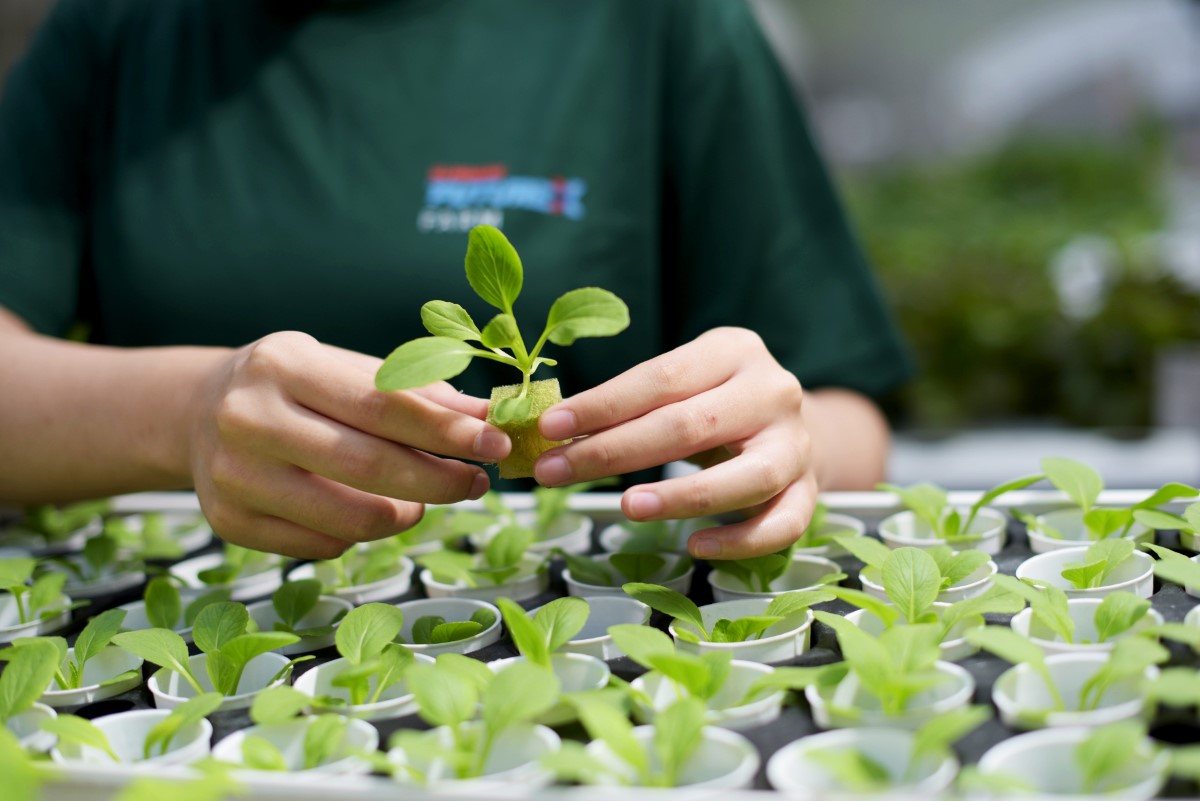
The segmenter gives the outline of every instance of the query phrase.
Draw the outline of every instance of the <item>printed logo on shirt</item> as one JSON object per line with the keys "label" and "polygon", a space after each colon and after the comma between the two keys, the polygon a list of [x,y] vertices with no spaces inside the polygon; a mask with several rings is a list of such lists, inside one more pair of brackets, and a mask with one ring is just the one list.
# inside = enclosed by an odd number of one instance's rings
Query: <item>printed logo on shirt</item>
{"label": "printed logo on shirt", "polygon": [[582,200],[587,188],[586,182],[579,178],[519,176],[509,174],[507,166],[502,164],[484,165],[433,165],[428,172],[424,208],[418,213],[417,228],[424,233],[449,233],[466,232],[476,225],[485,224],[501,227],[507,210],[522,210],[575,220],[583,219],[585,212]]}

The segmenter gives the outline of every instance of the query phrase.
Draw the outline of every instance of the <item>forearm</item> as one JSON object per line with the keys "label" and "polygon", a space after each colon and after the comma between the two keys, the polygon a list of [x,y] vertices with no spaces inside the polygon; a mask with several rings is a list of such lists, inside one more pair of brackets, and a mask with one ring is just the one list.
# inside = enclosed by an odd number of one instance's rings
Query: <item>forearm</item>
{"label": "forearm", "polygon": [[860,394],[847,390],[830,388],[807,391],[801,411],[812,442],[812,461],[820,489],[828,491],[869,490],[884,479],[890,442],[890,431],[885,418],[874,403]]}
{"label": "forearm", "polygon": [[223,349],[182,347],[174,348],[121,349],[67,342],[37,335],[19,319],[0,308],[0,440],[0,502],[23,503],[62,501],[134,491],[191,487],[187,441],[194,407],[203,380],[229,353]]}

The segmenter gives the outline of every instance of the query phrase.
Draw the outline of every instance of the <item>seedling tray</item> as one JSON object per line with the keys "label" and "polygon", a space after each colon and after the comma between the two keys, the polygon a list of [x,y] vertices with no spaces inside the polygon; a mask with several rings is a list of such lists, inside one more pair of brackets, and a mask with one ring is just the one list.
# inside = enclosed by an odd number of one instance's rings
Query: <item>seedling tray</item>
{"label": "seedling tray", "polygon": [[[250,798],[301,801],[334,798],[370,801],[397,798],[481,798],[409,787],[382,777],[315,776],[307,775],[269,775],[246,782]],[[64,771],[43,792],[48,801],[107,799],[135,775],[147,775],[143,770],[91,769]],[[817,731],[804,698],[795,693],[777,721],[744,733],[759,750],[763,765],[781,746]],[[828,493],[823,498],[830,509],[863,519],[871,535],[882,518],[898,510],[894,496],[882,493]],[[1200,722],[1190,713],[1161,708],[1149,726],[1152,735],[1168,744],[1200,743]],[[956,751],[964,765],[975,763],[989,747],[1017,733],[994,718],[957,743]],[[1010,665],[999,658],[982,652],[959,662],[976,679],[975,703],[989,705],[993,683]],[[116,511],[199,509],[195,497],[187,494],[137,494],[115,499]],[[622,519],[616,493],[588,493],[571,498],[571,508],[594,518],[597,533],[608,524]],[[1156,583],[1151,605],[1169,622],[1179,622],[1198,601],[1176,586]],[[145,685],[112,699],[67,711],[91,717],[132,708],[150,708],[154,705]],[[1067,505],[1065,496],[1057,492],[1028,490],[1009,494],[997,505],[1037,513]],[[1012,575],[1022,561],[1030,556],[1023,525],[1010,520],[1007,546],[994,558],[1001,573]],[[785,665],[814,666],[839,660],[833,631],[816,623],[811,651]],[[552,788],[536,792],[539,797],[586,801],[590,799],[629,798],[630,788]],[[220,712],[210,717],[214,727],[214,743],[232,731],[251,725],[246,711]],[[566,593],[559,564],[553,568],[550,591],[521,604],[530,610]],[[709,566],[698,562],[690,596],[700,605],[713,600],[706,576]],[[90,615],[132,599],[127,593],[98,599],[91,608],[77,612],[72,635]],[[1147,496],[1146,490],[1109,490],[1100,497],[1100,504],[1129,505]],[[1200,666],[1200,657],[1184,645],[1163,641],[1171,653],[1171,665]],[[383,744],[391,733],[400,727],[427,728],[416,716],[376,722]],[[680,800],[712,796],[714,790],[636,790],[632,792]],[[509,640],[505,639],[471,655],[486,661],[517,655]],[[616,676],[629,680],[645,671],[627,658],[608,662]],[[1196,785],[1173,780],[1164,790],[1163,797],[1196,797]],[[850,557],[836,559],[850,577],[844,584],[859,588],[857,576],[862,564]],[[338,656],[331,647],[316,653],[316,660],[298,666],[297,675]],[[514,508],[531,506],[531,497],[517,493],[504,498]],[[763,793],[720,791],[722,798],[763,799]],[[959,491],[950,495],[951,503],[971,503],[979,494]],[[1178,547],[1176,535],[1159,532],[1157,542],[1168,547]],[[851,606],[837,600],[819,607],[845,614]],[[181,769],[160,769],[151,775],[165,777],[186,775]],[[664,630],[668,621],[656,612],[650,623]],[[523,787],[495,794],[496,798],[528,793]],[[412,590],[401,601],[423,596],[416,580]],[[567,728],[559,731],[566,737],[583,737],[581,730]],[[756,787],[771,793],[760,768]],[[1006,624],[1011,616],[988,615],[989,622]]]}

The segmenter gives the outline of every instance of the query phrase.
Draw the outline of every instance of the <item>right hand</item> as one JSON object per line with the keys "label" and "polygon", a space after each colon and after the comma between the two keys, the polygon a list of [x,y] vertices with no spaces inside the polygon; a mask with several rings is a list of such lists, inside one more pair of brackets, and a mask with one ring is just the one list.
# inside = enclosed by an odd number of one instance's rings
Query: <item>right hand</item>
{"label": "right hand", "polygon": [[334,559],[353,544],[383,538],[409,528],[421,519],[425,503],[444,504],[481,497],[490,485],[484,469],[458,460],[495,461],[506,456],[512,446],[506,434],[486,422],[487,400],[459,394],[445,382],[410,391],[383,393],[373,386],[379,359],[321,344],[306,334],[282,331],[233,352],[209,377],[195,401],[189,438],[190,469],[202,509],[216,532],[231,543],[299,558]]}

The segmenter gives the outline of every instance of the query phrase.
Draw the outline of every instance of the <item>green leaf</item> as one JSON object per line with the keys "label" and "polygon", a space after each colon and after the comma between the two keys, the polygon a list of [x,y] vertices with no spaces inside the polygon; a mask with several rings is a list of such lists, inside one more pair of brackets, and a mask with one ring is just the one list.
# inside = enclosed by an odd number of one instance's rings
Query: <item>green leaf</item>
{"label": "green leaf", "polygon": [[118,544],[114,538],[102,535],[89,538],[84,545],[82,553],[85,562],[91,567],[93,576],[98,576],[103,569],[111,565],[116,561]]}
{"label": "green leaf", "polygon": [[145,609],[148,620],[153,627],[168,629],[174,629],[182,613],[182,606],[181,597],[178,589],[170,579],[163,577],[157,577],[149,581],[144,594]]}
{"label": "green leaf", "polygon": [[1146,498],[1131,507],[1136,510],[1147,510],[1154,509],[1178,499],[1194,499],[1200,492],[1197,488],[1185,484],[1174,482],[1169,482],[1161,487]]}
{"label": "green leaf", "polygon": [[717,662],[688,653],[662,653],[653,656],[650,661],[653,670],[663,675],[679,687],[686,691],[686,695],[704,700],[720,689],[721,681],[714,681],[714,667],[718,668],[722,676],[727,675],[730,658],[728,654],[711,654],[712,657],[723,660],[725,664]]}
{"label": "green leaf", "polygon": [[638,776],[644,779],[649,775],[649,759],[641,744],[633,734],[633,727],[623,712],[617,710],[609,703],[593,696],[577,695],[568,699],[578,710],[580,719],[591,739],[601,741],[622,761],[634,769]]}
{"label": "green leaf", "polygon": [[[189,603],[184,611],[184,624],[189,627],[193,625],[200,612],[210,605],[230,600],[231,590],[227,588],[219,588],[207,592]],[[171,626],[166,628],[175,628]]]}
{"label": "green leaf", "polygon": [[112,642],[132,654],[146,661],[175,672],[185,678],[197,693],[204,692],[188,668],[188,648],[182,637],[173,631],[161,628],[153,628],[138,631],[124,632],[114,635]]}
{"label": "green leaf", "polygon": [[437,627],[445,624],[444,617],[432,616],[424,616],[415,621],[412,628],[412,638],[414,643],[421,644],[431,644],[433,641],[433,632]]}
{"label": "green leaf", "polygon": [[869,537],[854,535],[842,535],[835,538],[836,542],[856,558],[863,562],[868,566],[881,570],[884,564],[891,553],[891,549],[877,539]]}
{"label": "green leaf", "polygon": [[1083,684],[1080,694],[1079,710],[1089,710],[1098,708],[1107,690],[1115,684],[1127,679],[1141,676],[1151,666],[1166,662],[1170,656],[1169,652],[1156,642],[1147,638],[1126,638],[1116,642],[1105,664]]}
{"label": "green leaf", "polygon": [[1068,599],[1064,591],[1051,585],[1044,584],[1037,588],[1025,582],[1010,576],[999,574],[993,577],[994,585],[1025,599],[1030,605],[1032,617],[1050,630],[1065,642],[1070,643],[1074,642],[1074,623],[1069,613]]}
{"label": "green leaf", "polygon": [[593,287],[586,287],[567,292],[555,300],[548,315],[544,336],[558,346],[571,346],[577,338],[613,336],[628,328],[630,320],[627,306],[614,294],[606,290]]}
{"label": "green leaf", "polygon": [[970,523],[974,518],[979,510],[1006,494],[1023,489],[1046,478],[1044,474],[1040,473],[1014,479],[1000,484],[983,493],[971,508],[971,513],[964,528],[968,528]]}
{"label": "green leaf", "polygon": [[555,549],[555,554],[564,559],[574,581],[595,586],[612,587],[615,582],[613,576],[604,564],[587,556],[566,553],[560,549]]}
{"label": "green leaf", "polygon": [[1075,748],[1073,756],[1082,778],[1083,793],[1090,794],[1099,792],[1105,779],[1117,775],[1130,763],[1140,759],[1146,737],[1144,725],[1140,722],[1124,721],[1094,728]]}
{"label": "green leaf", "polygon": [[1134,509],[1133,514],[1134,521],[1146,527],[1157,530],[1175,530],[1188,531],[1192,529],[1186,519],[1179,515],[1158,510],[1148,509]]}
{"label": "green leaf", "polygon": [[676,785],[681,771],[701,743],[704,725],[705,709],[704,704],[694,699],[685,698],[677,701],[655,717],[653,745],[664,775],[663,785],[670,787]]}
{"label": "green leaf", "polygon": [[464,341],[480,341],[481,334],[468,312],[460,305],[444,301],[434,300],[426,303],[422,306],[420,314],[423,325],[430,334],[437,337],[448,337]]}
{"label": "green leaf", "polygon": [[473,717],[479,697],[479,689],[471,679],[459,671],[442,669],[444,655],[438,657],[438,664],[434,665],[419,663],[412,666],[406,674],[406,684],[414,695],[422,718],[432,726],[458,726]]}
{"label": "green leaf", "polygon": [[764,615],[785,618],[807,611],[813,605],[834,600],[835,596],[834,592],[830,590],[809,590],[788,592],[774,597],[763,613]]}
{"label": "green leaf", "polygon": [[1145,691],[1147,701],[1155,701],[1174,707],[1187,707],[1200,706],[1200,673],[1189,667],[1170,667],[1163,670],[1156,679],[1149,684]]}
{"label": "green leaf", "polygon": [[473,290],[486,302],[504,312],[511,313],[513,304],[521,292],[523,281],[523,270],[518,253],[501,231],[491,226],[481,224],[470,231],[465,262],[467,279]]}
{"label": "green leaf", "polygon": [[840,748],[827,747],[808,750],[807,757],[817,762],[823,771],[828,773],[837,785],[834,789],[842,793],[880,793],[892,787],[893,777],[883,765],[856,749],[848,747]]}
{"label": "green leaf", "polygon": [[1178,584],[1186,588],[1195,588],[1200,587],[1200,565],[1189,558],[1167,548],[1146,542],[1142,547],[1153,552],[1159,559],[1153,563],[1154,575],[1163,580]]}
{"label": "green leaf", "polygon": [[31,614],[36,615],[42,610],[49,609],[55,606],[58,601],[63,597],[63,589],[67,577],[65,573],[54,572],[42,575],[35,579],[29,591],[29,609]]}
{"label": "green leaf", "polygon": [[756,678],[749,687],[741,703],[748,703],[764,694],[782,690],[800,690],[815,684],[820,684],[827,678],[831,671],[844,667],[844,663],[815,667],[778,667],[771,671]]}
{"label": "green leaf", "polygon": [[1127,528],[1132,523],[1133,517],[1132,510],[1126,509],[1093,508],[1083,515],[1083,522],[1093,539],[1103,539]]}
{"label": "green leaf", "polygon": [[477,580],[472,571],[474,564],[474,558],[469,554],[447,550],[441,550],[422,555],[416,559],[422,566],[429,570],[435,579],[444,583],[456,583],[460,582],[467,587],[477,587]]}
{"label": "green leaf", "polygon": [[925,549],[929,555],[935,559],[942,579],[941,584],[943,588],[953,587],[974,573],[981,567],[989,561],[989,555],[981,551],[972,549],[944,554],[942,548]]}
{"label": "green leaf", "polygon": [[143,747],[143,757],[148,760],[153,756],[156,746],[160,755],[167,753],[174,738],[179,732],[215,712],[223,702],[223,696],[215,692],[209,692],[194,697],[185,701],[173,709],[167,717],[152,727],[146,735]]}
{"label": "green leaf", "polygon": [[1011,593],[998,586],[993,586],[983,594],[958,601],[943,609],[940,616],[943,634],[943,638],[960,623],[973,617],[977,617],[987,614],[1014,614],[1021,611],[1025,605],[1024,599],[1019,595]]}
{"label": "green leaf", "polygon": [[496,603],[501,612],[506,628],[518,651],[532,663],[540,667],[549,668],[551,664],[549,647],[546,638],[546,632],[529,619],[524,610],[514,602],[506,598],[498,598]]}
{"label": "green leaf", "polygon": [[501,426],[528,420],[532,416],[533,399],[531,395],[520,397],[505,398],[497,401],[490,417],[494,423]]}
{"label": "green leaf", "polygon": [[196,645],[202,652],[211,653],[219,651],[229,642],[245,633],[249,625],[250,619],[244,604],[229,601],[216,603],[208,606],[199,613],[193,626],[193,638]]}
{"label": "green leaf", "polygon": [[517,344],[523,342],[515,318],[510,314],[500,314],[493,317],[484,328],[481,335],[482,342],[485,347],[492,349],[505,349],[516,350]]}
{"label": "green leaf", "polygon": [[1122,591],[1109,594],[1103,598],[1095,613],[1094,620],[1099,642],[1105,642],[1114,637],[1127,631],[1147,614],[1151,606],[1151,602],[1131,593]]}
{"label": "green leaf", "polygon": [[43,730],[56,735],[61,740],[96,749],[105,753],[115,762],[120,762],[105,734],[88,720],[73,715],[61,714],[54,718],[42,720],[40,725]]}
{"label": "green leaf", "polygon": [[651,668],[654,658],[663,655],[674,655],[675,645],[669,636],[663,632],[650,627],[630,624],[618,624],[609,628],[609,633],[612,637],[615,645],[631,659],[646,668]]}
{"label": "green leaf", "polygon": [[54,643],[40,638],[33,638],[17,647],[7,649],[3,654],[9,663],[0,674],[0,723],[28,710],[47,689],[53,679],[59,663],[58,649]]}
{"label": "green leaf", "polygon": [[1071,502],[1085,512],[1092,508],[1104,486],[1101,476],[1092,468],[1078,461],[1059,457],[1046,457],[1041,460],[1042,471],[1054,486],[1067,495]]}
{"label": "green leaf", "polygon": [[890,600],[894,603],[906,620],[916,622],[935,602],[941,590],[942,576],[934,559],[920,549],[905,547],[893,551],[882,570],[885,590]]}
{"label": "green leaf", "polygon": [[1079,589],[1086,589],[1099,587],[1103,578],[1108,561],[1103,558],[1089,561],[1068,563],[1061,572],[1063,578]]}
{"label": "green leaf", "polygon": [[34,558],[17,557],[15,558],[0,558],[0,590],[8,591],[14,587],[23,587],[32,576],[37,563]]}
{"label": "green leaf", "polygon": [[254,658],[275,649],[298,642],[300,638],[294,634],[282,632],[254,632],[241,635],[225,643],[217,652],[207,652],[206,669],[214,689],[228,696],[237,693],[245,666]]}
{"label": "green leaf", "polygon": [[101,652],[109,643],[114,635],[118,633],[126,614],[126,610],[120,609],[110,609],[92,618],[80,633],[75,643],[74,660],[81,674],[86,663]]}
{"label": "green leaf", "polygon": [[1042,678],[1054,702],[1056,710],[1066,709],[1061,694],[1052,679],[1046,666],[1045,657],[1041,649],[1025,638],[1010,629],[997,626],[986,626],[968,630],[964,637],[971,643],[1015,665],[1026,664]]}
{"label": "green leaf", "polygon": [[461,340],[448,337],[435,336],[414,339],[399,346],[384,360],[375,376],[375,387],[382,391],[394,391],[421,387],[459,375],[481,351]]}
{"label": "green leaf", "polygon": [[313,701],[309,696],[286,684],[274,687],[269,687],[258,693],[253,702],[249,713],[251,720],[257,724],[270,724],[279,723],[292,719],[301,713]]}
{"label": "green leaf", "polygon": [[917,518],[927,524],[934,533],[941,529],[941,518],[947,506],[947,495],[943,489],[931,483],[925,482],[903,487],[890,484],[879,484],[877,490],[894,493],[906,508],[912,511]]}
{"label": "green leaf", "polygon": [[532,621],[541,632],[548,651],[552,653],[556,651],[577,635],[586,624],[591,610],[586,601],[578,597],[563,597],[550,602],[539,609]]}
{"label": "green leaf", "polygon": [[350,719],[338,715],[324,714],[310,719],[306,730],[303,744],[305,769],[314,769],[332,760],[341,750]]}
{"label": "green leaf", "polygon": [[621,575],[627,582],[651,582],[664,568],[666,561],[661,555],[652,553],[615,553],[610,556],[610,563]]}
{"label": "green leaf", "polygon": [[279,618],[290,628],[295,628],[303,618],[315,608],[321,594],[322,588],[321,582],[316,579],[305,579],[301,580],[290,580],[281,585],[272,596],[273,608]]}
{"label": "green leaf", "polygon": [[352,664],[357,665],[379,655],[385,646],[395,640],[403,626],[403,612],[394,606],[381,603],[369,603],[354,609],[344,617],[335,635],[335,644],[338,652]]}
{"label": "green leaf", "polygon": [[242,759],[245,766],[255,770],[282,772],[287,772],[289,767],[283,755],[278,748],[260,735],[246,735],[242,742]]}
{"label": "green leaf", "polygon": [[893,685],[893,661],[891,656],[879,640],[864,632],[842,616],[823,612],[815,612],[817,619],[834,629],[844,659],[859,680],[864,689],[878,697],[886,696]]}
{"label": "green leaf", "polygon": [[443,623],[435,627],[430,634],[430,644],[440,644],[469,639],[480,633],[485,628],[475,621],[460,621]]}
{"label": "green leaf", "polygon": [[948,753],[955,742],[990,719],[992,715],[990,707],[976,705],[956,709],[939,714],[920,726],[915,733],[911,762],[916,762],[922,757],[938,758]]}
{"label": "green leaf", "polygon": [[484,551],[484,561],[488,567],[496,569],[501,568],[506,568],[518,565],[534,538],[533,532],[521,526],[511,525],[500,530],[486,545]]}
{"label": "green leaf", "polygon": [[478,624],[483,631],[489,628],[496,622],[496,615],[490,610],[485,608],[481,608],[473,612],[468,621]]}
{"label": "green leaf", "polygon": [[384,691],[402,680],[410,667],[415,663],[415,658],[412,652],[397,643],[388,643],[380,653],[378,663],[379,667],[374,691],[369,700],[371,704],[379,701]]}
{"label": "green leaf", "polygon": [[482,702],[482,718],[487,729],[494,736],[507,729],[534,719],[551,709],[558,701],[560,686],[558,678],[549,670],[531,663],[518,663],[510,665],[499,671],[483,695]]}
{"label": "green leaf", "polygon": [[839,587],[833,587],[828,590],[832,595],[872,614],[882,622],[885,628],[889,628],[899,620],[899,613],[893,606],[862,591]]}
{"label": "green leaf", "polygon": [[1189,529],[1194,532],[1200,532],[1200,501],[1187,506],[1184,511],[1184,517],[1188,522]]}
{"label": "green leaf", "polygon": [[758,637],[769,628],[782,620],[782,618],[773,616],[747,616],[736,620],[720,619],[714,625],[711,635],[713,643],[725,643],[744,642]]}
{"label": "green leaf", "polygon": [[655,610],[674,618],[691,624],[699,635],[708,640],[709,634],[704,625],[702,616],[697,605],[685,596],[671,589],[657,585],[641,583],[627,583],[622,588],[625,593]]}

